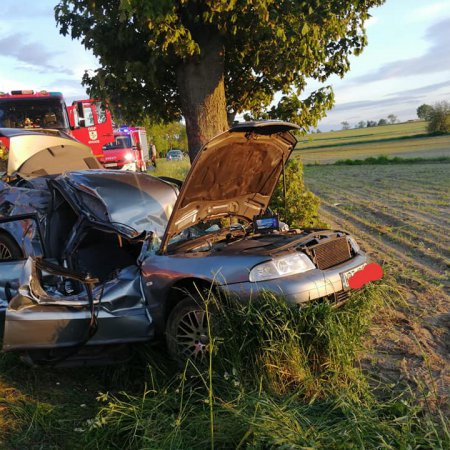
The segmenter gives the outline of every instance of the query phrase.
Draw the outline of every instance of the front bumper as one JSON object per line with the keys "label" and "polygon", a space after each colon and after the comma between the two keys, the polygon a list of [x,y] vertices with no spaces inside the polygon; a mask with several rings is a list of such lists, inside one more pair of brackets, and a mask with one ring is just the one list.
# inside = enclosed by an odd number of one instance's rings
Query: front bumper
{"label": "front bumper", "polygon": [[328,269],[324,270],[315,269],[304,273],[262,282],[247,282],[231,284],[222,287],[223,291],[228,295],[239,297],[244,300],[248,300],[263,292],[268,292],[283,296],[290,304],[299,304],[351,290],[343,284],[344,274],[363,266],[367,263],[367,258],[365,254],[361,253],[355,257],[348,261]]}

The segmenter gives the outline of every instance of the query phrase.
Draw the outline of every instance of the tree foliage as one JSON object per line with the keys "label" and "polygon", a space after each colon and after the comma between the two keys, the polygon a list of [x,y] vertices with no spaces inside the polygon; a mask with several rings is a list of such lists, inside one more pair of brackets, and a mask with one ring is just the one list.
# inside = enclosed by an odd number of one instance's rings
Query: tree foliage
{"label": "tree foliage", "polygon": [[165,157],[167,151],[174,148],[182,150],[183,152],[187,152],[188,148],[187,144],[186,127],[181,123],[176,121],[168,123],[154,123],[147,118],[143,120],[143,124],[146,129],[149,143],[151,142],[155,144],[157,151],[160,157]]}
{"label": "tree foliage", "polygon": [[320,199],[307,189],[304,183],[303,170],[303,166],[300,160],[296,159],[292,159],[287,162],[285,169],[286,185],[286,201],[285,203],[283,180],[281,179],[276,188],[272,197],[270,205],[271,209],[278,214],[281,220],[294,228],[300,228],[320,226],[325,225],[319,220],[318,211]]}
{"label": "tree foliage", "polygon": [[433,106],[427,104],[423,104],[417,108],[417,114],[418,118],[424,120],[429,121],[431,118],[433,110]]}
{"label": "tree foliage", "polygon": [[433,105],[428,125],[428,133],[446,133],[450,132],[450,103],[446,101],[442,101]]}
{"label": "tree foliage", "polygon": [[388,114],[388,119],[391,124],[395,124],[398,120],[396,115],[392,114],[390,114],[389,116]]}
{"label": "tree foliage", "polygon": [[349,122],[345,121],[343,121],[342,123],[341,121],[342,129],[342,130],[346,130],[350,129],[350,125]]}
{"label": "tree foliage", "polygon": [[[99,58],[100,68],[92,73],[86,73],[83,79],[90,95],[105,98],[124,115],[135,120],[146,115],[152,119],[170,121],[185,117],[190,146],[206,140],[223,125],[221,112],[213,111],[213,105],[221,103],[223,89],[224,106],[223,117],[230,122],[239,113],[248,112],[248,118],[275,118],[293,121],[306,130],[317,122],[333,104],[334,97],[331,87],[322,87],[304,97],[308,78],[324,83],[333,73],[342,77],[350,68],[349,56],[360,53],[367,42],[364,27],[370,8],[382,4],[385,0],[317,0],[311,1],[273,0],[159,0],[59,0],[54,13],[62,34],[77,38]],[[213,127],[212,121],[220,122],[220,126]],[[214,102],[208,100],[214,90]]]}

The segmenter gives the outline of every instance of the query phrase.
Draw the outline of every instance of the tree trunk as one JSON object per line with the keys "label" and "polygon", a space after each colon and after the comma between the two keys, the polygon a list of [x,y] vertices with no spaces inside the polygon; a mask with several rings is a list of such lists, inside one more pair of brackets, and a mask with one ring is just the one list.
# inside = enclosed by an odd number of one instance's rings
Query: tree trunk
{"label": "tree trunk", "polygon": [[228,129],[225,95],[224,78],[224,48],[220,37],[205,33],[205,38],[199,43],[201,48],[201,55],[187,60],[177,68],[177,82],[181,99],[182,112],[185,119],[189,150],[191,163],[202,146],[216,135]]}

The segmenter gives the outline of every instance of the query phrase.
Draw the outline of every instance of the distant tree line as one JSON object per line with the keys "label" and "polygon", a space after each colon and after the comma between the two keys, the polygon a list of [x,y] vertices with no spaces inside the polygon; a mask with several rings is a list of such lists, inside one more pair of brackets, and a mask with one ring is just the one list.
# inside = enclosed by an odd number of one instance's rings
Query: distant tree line
{"label": "distant tree line", "polygon": [[[369,127],[384,126],[390,124],[394,124],[398,122],[397,116],[393,115],[395,114],[391,114],[386,118],[388,119],[382,118],[377,121],[373,120],[363,121],[363,120],[354,125],[354,128],[364,128]],[[347,130],[351,128],[351,126],[348,121],[343,121],[342,123],[341,121],[342,128],[343,130]]]}
{"label": "distant tree line", "polygon": [[446,133],[450,132],[450,103],[447,101],[436,102],[433,106],[427,104],[423,104],[417,108],[417,115],[420,119],[428,121],[428,133]]}

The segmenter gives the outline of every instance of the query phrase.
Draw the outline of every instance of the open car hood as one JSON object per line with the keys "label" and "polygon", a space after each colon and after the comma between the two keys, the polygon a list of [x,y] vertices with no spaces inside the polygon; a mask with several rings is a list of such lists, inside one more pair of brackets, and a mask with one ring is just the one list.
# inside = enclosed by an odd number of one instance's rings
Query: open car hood
{"label": "open car hood", "polygon": [[283,168],[297,141],[289,131],[300,127],[292,123],[275,121],[241,123],[212,139],[201,149],[193,163],[182,187],[162,241],[161,249],[164,253],[171,238],[185,229],[203,221],[231,215],[249,220],[266,210]]}
{"label": "open car hood", "polygon": [[72,170],[82,170],[102,167],[93,155],[89,147],[73,139],[63,137],[57,134],[51,134],[26,130],[10,129],[2,129],[0,132],[0,137],[5,137],[9,139],[9,150],[8,157],[7,174],[10,175],[17,172],[26,177],[60,174],[65,171]]}

